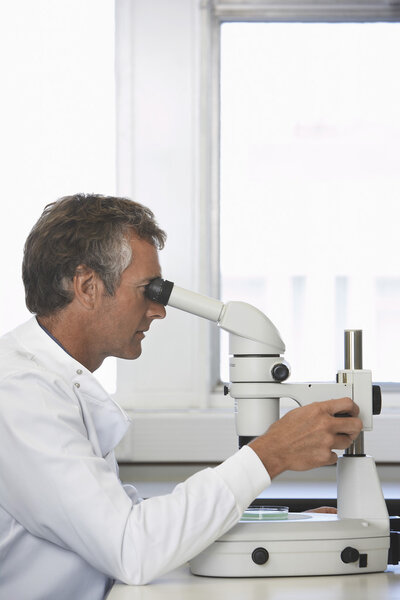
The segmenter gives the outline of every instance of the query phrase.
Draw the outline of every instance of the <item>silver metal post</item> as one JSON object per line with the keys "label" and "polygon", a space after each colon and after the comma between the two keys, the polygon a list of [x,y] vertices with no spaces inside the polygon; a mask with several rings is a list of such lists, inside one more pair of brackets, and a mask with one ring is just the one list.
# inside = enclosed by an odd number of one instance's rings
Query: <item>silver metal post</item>
{"label": "silver metal post", "polygon": [[[345,330],[344,347],[344,368],[347,370],[355,370],[362,369],[362,330]],[[364,434],[362,431],[357,438],[345,452],[346,455],[364,455]]]}
{"label": "silver metal post", "polygon": [[362,361],[363,363],[362,350],[362,330],[345,330],[344,346],[344,361],[345,365],[344,368],[350,370],[359,369],[363,369]]}

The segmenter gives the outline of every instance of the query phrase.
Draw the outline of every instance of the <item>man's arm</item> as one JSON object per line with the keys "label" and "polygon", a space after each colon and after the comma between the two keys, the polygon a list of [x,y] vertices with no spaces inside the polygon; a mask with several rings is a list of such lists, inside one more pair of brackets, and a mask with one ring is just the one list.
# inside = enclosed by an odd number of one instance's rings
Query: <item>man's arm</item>
{"label": "man's arm", "polygon": [[2,379],[0,391],[0,435],[3,450],[0,454],[1,490],[1,505],[15,519],[17,528],[22,527],[21,535],[33,535],[80,557],[100,572],[129,584],[144,584],[188,561],[237,523],[243,511],[271,481],[258,457],[248,448],[243,449],[216,468],[204,469],[176,487],[172,493],[138,502],[135,494],[127,494],[108,460],[91,444],[76,395],[64,381],[44,371],[33,369]]}

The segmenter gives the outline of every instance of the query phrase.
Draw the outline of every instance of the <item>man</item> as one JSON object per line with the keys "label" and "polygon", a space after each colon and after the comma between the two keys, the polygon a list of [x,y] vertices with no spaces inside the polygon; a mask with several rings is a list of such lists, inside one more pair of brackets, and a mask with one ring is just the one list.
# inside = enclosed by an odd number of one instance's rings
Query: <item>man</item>
{"label": "man", "polygon": [[[143,584],[187,561],[233,526],[253,499],[284,469],[303,470],[334,463],[337,458],[332,449],[346,449],[362,428],[357,408],[350,399],[332,400],[293,410],[267,431],[216,468],[200,471],[166,496],[141,501],[134,487],[120,484],[113,450],[128,428],[128,418],[91,375],[108,355],[133,360],[141,354],[141,343],[153,320],[165,318],[165,307],[146,298],[146,285],[161,274],[157,250],[162,248],[166,237],[147,208],[124,198],[78,195],[64,198],[48,206],[26,240],[22,271],[28,308],[36,316],[0,339],[0,597],[15,600],[99,600],[105,597],[115,578],[130,584]],[[346,411],[351,417],[339,418],[333,415]]]}

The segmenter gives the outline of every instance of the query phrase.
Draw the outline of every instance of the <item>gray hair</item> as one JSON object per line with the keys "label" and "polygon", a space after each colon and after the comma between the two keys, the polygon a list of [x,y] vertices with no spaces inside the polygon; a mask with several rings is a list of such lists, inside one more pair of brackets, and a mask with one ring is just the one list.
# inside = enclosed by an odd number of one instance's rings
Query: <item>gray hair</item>
{"label": "gray hair", "polygon": [[48,205],[27,238],[25,245],[22,272],[28,309],[39,316],[47,316],[65,307],[73,299],[72,282],[78,266],[83,264],[95,271],[103,282],[107,293],[113,296],[120,281],[122,273],[134,259],[129,241],[130,236],[134,234],[160,249],[164,246],[166,235],[159,227],[151,210],[129,199],[94,195],[77,194],[73,196],[68,196]]}

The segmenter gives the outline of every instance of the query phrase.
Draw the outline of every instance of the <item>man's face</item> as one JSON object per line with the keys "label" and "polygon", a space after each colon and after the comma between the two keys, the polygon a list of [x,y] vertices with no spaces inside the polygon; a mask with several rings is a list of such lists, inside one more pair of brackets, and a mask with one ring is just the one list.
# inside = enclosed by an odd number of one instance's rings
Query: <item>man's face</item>
{"label": "man's face", "polygon": [[113,296],[102,295],[97,320],[100,334],[97,338],[99,343],[98,351],[100,356],[113,356],[128,359],[134,359],[140,356],[142,350],[141,343],[153,320],[164,318],[166,314],[164,306],[148,299],[145,294],[145,286],[153,279],[161,276],[161,271],[156,248],[148,242],[140,238],[133,236],[130,241],[133,254],[133,258],[131,263],[122,274],[120,284]]}

